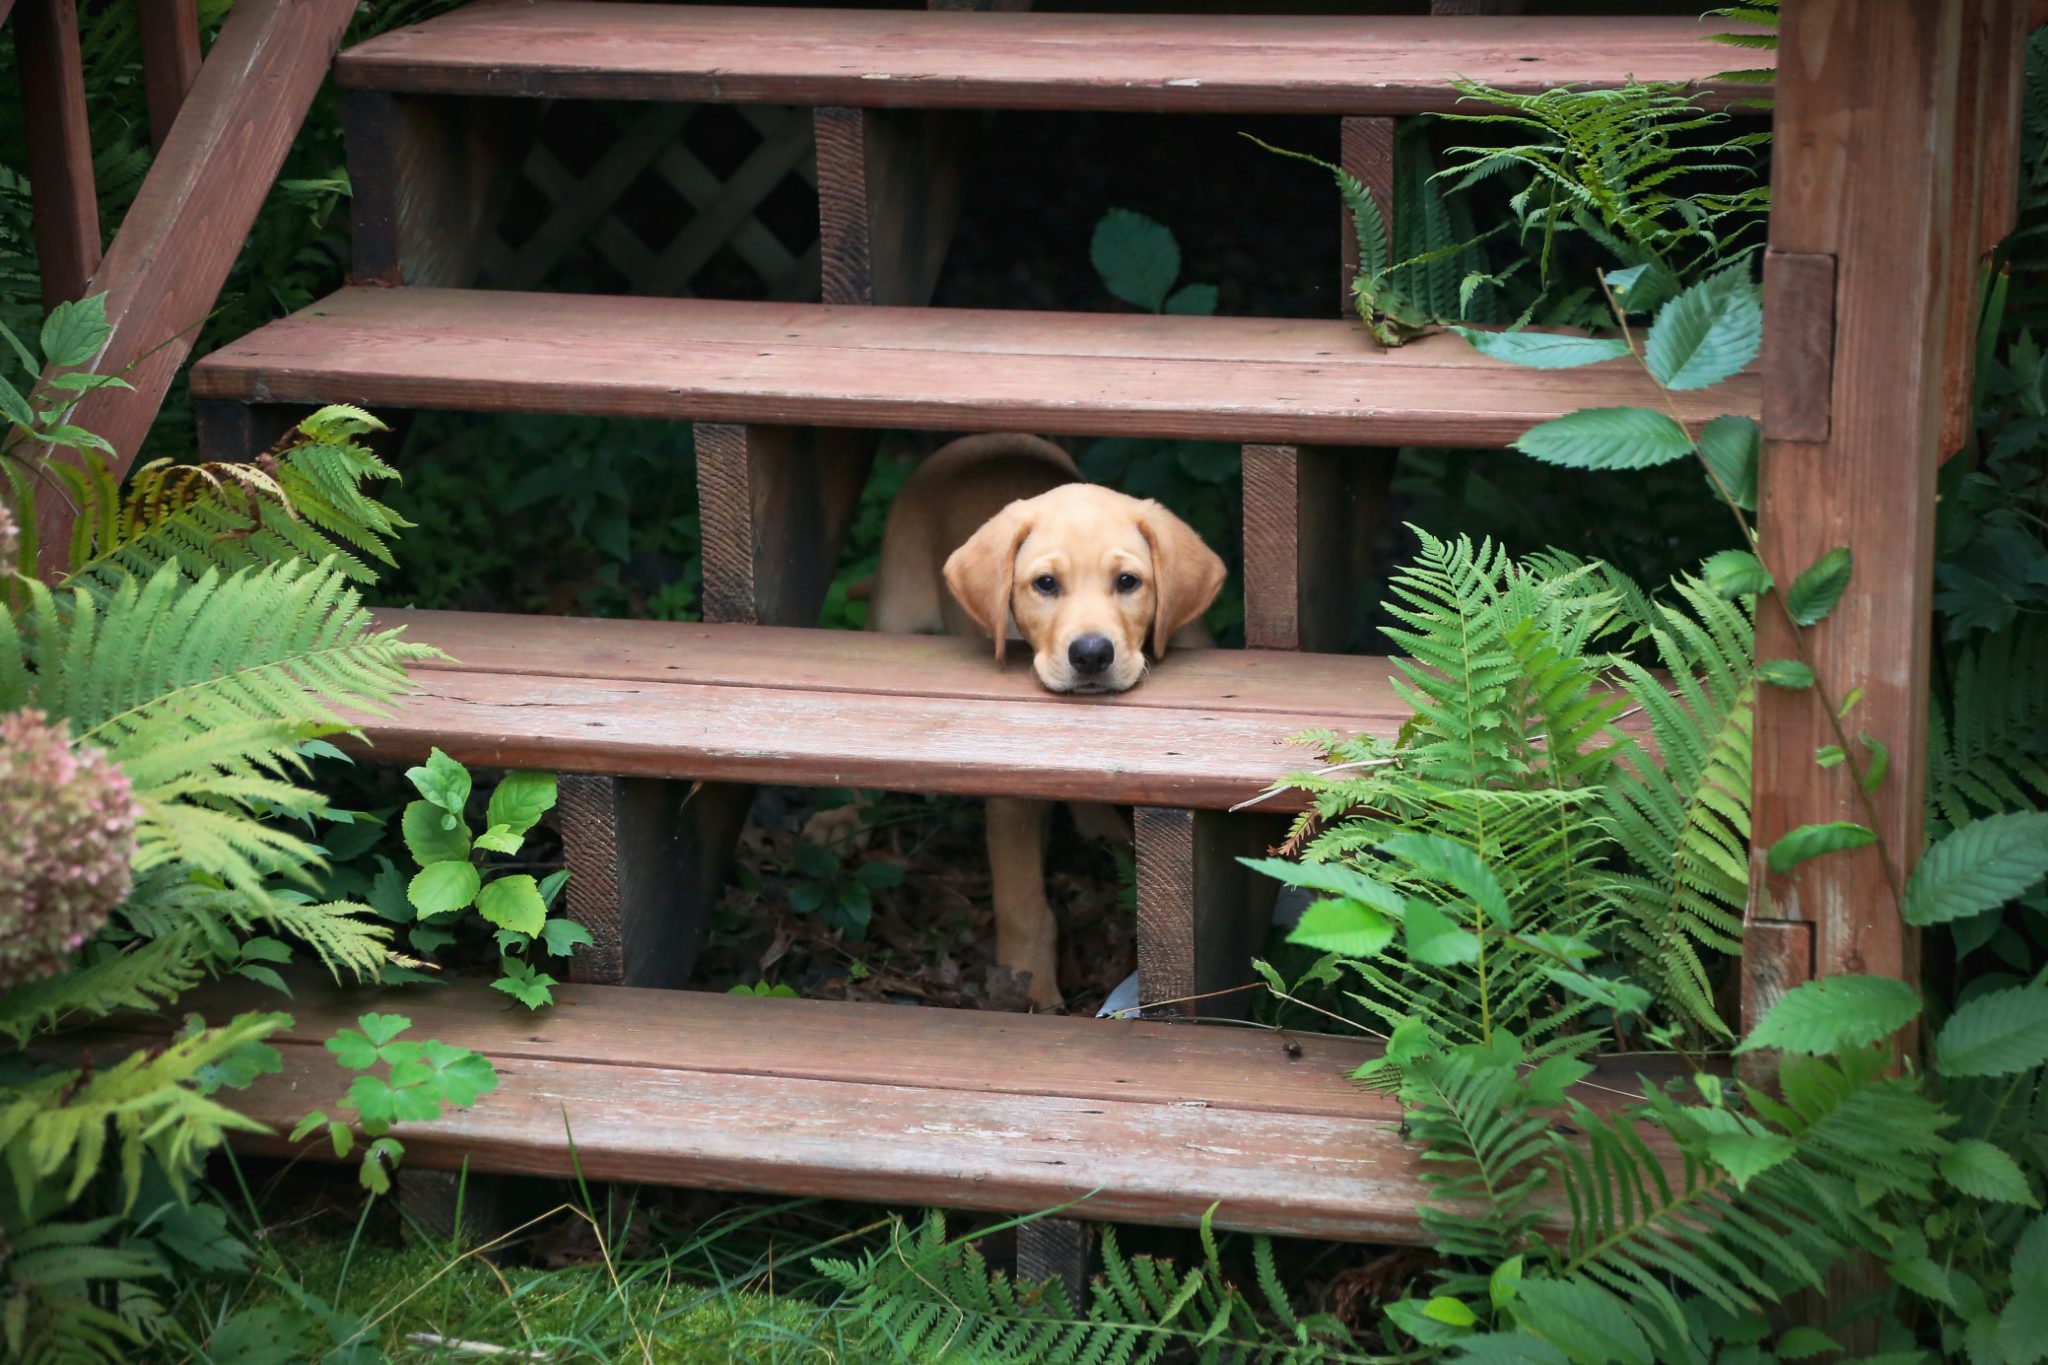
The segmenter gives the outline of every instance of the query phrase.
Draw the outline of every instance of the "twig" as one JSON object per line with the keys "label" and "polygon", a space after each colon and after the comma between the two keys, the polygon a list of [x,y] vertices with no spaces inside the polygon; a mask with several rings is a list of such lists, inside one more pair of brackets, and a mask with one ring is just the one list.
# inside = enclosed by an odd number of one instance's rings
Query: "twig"
{"label": "twig", "polygon": [[408,1335],[408,1340],[416,1344],[439,1347],[457,1354],[487,1356],[504,1356],[539,1361],[551,1359],[546,1353],[482,1342],[458,1339],[431,1332],[416,1332]]}

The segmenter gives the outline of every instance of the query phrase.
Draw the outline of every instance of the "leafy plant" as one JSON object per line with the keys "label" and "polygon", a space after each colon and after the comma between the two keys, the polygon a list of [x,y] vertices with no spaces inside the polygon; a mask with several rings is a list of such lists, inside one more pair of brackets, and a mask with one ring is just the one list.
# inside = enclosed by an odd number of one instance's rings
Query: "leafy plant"
{"label": "leafy plant", "polygon": [[792,854],[796,874],[787,887],[790,905],[799,914],[812,915],[856,941],[865,937],[873,906],[873,892],[901,884],[904,876],[903,864],[883,859],[872,859],[850,868],[829,847],[805,840],[795,844]]}
{"label": "leafy plant", "polygon": [[[412,1023],[406,1016],[369,1013],[358,1018],[359,1029],[342,1029],[324,1044],[344,1068],[358,1073],[336,1107],[355,1113],[353,1128],[369,1138],[359,1165],[359,1182],[375,1195],[390,1192],[390,1175],[403,1158],[404,1146],[388,1132],[397,1122],[424,1122],[439,1117],[445,1108],[467,1108],[498,1086],[496,1072],[486,1056],[435,1040],[419,1042],[399,1039]],[[297,1142],[325,1129],[337,1158],[347,1158],[355,1143],[351,1125],[314,1110],[292,1130],[290,1141]],[[384,1075],[375,1074],[380,1062],[387,1068]]]}
{"label": "leafy plant", "polygon": [[553,774],[528,771],[508,772],[491,791],[481,833],[473,833],[465,817],[475,784],[467,768],[434,747],[426,763],[408,770],[405,775],[421,796],[405,807],[400,821],[405,845],[419,868],[406,884],[405,901],[414,921],[408,937],[415,950],[429,955],[455,942],[454,925],[472,910],[494,930],[502,975],[491,984],[533,1010],[551,1003],[556,979],[530,961],[536,945],[546,954],[566,958],[575,947],[593,942],[588,930],[571,919],[547,916],[570,874],[564,868],[539,881],[530,873],[500,872],[486,878],[485,854],[517,856],[525,845],[526,835],[557,802],[557,781]]}

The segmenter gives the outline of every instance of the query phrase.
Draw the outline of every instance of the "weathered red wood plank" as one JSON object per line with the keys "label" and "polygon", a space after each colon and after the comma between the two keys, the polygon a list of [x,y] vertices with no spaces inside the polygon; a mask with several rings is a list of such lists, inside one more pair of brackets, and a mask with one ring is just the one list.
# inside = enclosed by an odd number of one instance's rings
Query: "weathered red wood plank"
{"label": "weathered red wood plank", "polygon": [[31,192],[44,309],[81,297],[103,256],[83,76],[76,0],[25,0],[14,31],[28,125],[27,171]]}
{"label": "weathered red wood plank", "polygon": [[[893,107],[1386,115],[1446,111],[1457,103],[1448,79],[1457,74],[1528,93],[1563,84],[1614,85],[1624,76],[1693,83],[1727,66],[1727,56],[1691,18],[1467,18],[977,13],[633,5],[551,0],[523,6],[475,6],[371,40],[343,55],[335,74],[348,87],[440,93]],[[1755,93],[1740,87],[1701,95],[1710,104]]]}
{"label": "weathered red wood plank", "polygon": [[202,59],[196,0],[136,0],[135,17],[141,45],[146,99],[153,147],[161,149],[181,107],[198,76]]}
{"label": "weathered red wood plank", "polygon": [[[1448,334],[1383,351],[1349,322],[864,307],[467,291],[347,289],[212,354],[193,368],[195,395],[262,402],[358,401],[376,406],[567,412],[724,422],[1175,437],[1332,444],[1503,446],[1536,423],[1585,407],[1656,401],[1656,395],[1633,365],[1615,364],[1540,373],[1487,359]],[[1676,395],[1683,418],[1700,421],[1727,410],[1756,412],[1758,388],[1748,376],[1708,395]]]}
{"label": "weathered red wood plank", "polygon": [[[1832,547],[1846,545],[1855,553],[1855,575],[1834,614],[1806,634],[1819,676],[1832,699],[1861,688],[1864,698],[1846,722],[1850,736],[1868,732],[1890,750],[1890,773],[1871,801],[1884,847],[1816,859],[1784,878],[1769,873],[1761,853],[1789,829],[1813,821],[1871,819],[1848,767],[1822,770],[1812,756],[1836,737],[1817,692],[1760,688],[1755,741],[1755,919],[1808,922],[1814,926],[1814,975],[1863,972],[1916,981],[1917,941],[1901,922],[1894,890],[1921,849],[1937,438],[1941,422],[1942,332],[1955,252],[1975,252],[1975,232],[1957,229],[1951,211],[1963,0],[1800,0],[1783,10],[1770,246],[1776,251],[1831,255],[1836,262],[1832,416],[1825,441],[1769,440],[1760,479],[1760,525],[1765,561],[1784,584]],[[1793,655],[1789,631],[1775,612],[1760,612],[1759,657]],[[1775,294],[1766,304],[1774,318],[1786,316]],[[1766,390],[1788,378],[1767,368]]]}
{"label": "weathered red wood plank", "polygon": [[[87,395],[69,420],[104,437],[116,451],[117,475],[132,458],[218,293],[323,78],[355,6],[354,0],[240,0],[229,15],[181,112],[92,282],[106,293],[112,332],[92,368],[125,376],[133,389],[104,388]],[[37,504],[44,575],[60,571],[73,514],[64,499],[46,491]]]}

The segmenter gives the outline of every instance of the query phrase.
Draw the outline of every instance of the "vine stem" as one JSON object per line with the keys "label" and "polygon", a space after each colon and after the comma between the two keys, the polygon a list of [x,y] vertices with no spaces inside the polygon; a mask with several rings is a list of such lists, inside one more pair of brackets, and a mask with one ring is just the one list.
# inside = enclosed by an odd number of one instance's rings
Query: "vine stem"
{"label": "vine stem", "polygon": [[[1803,626],[1793,615],[1773,575],[1759,595],[1769,600],[1790,631],[1795,652],[1814,679],[1810,688],[1822,707],[1874,840],[1893,905],[1903,919],[1905,908],[1903,884],[1889,842],[1882,830],[1874,795],[1866,781],[1868,766],[1860,761],[1843,725],[1841,710],[1822,680]],[[1630,355],[1657,388],[1667,416],[1683,431],[1686,425],[1677,412],[1668,387],[1652,372],[1604,271],[1599,276],[1602,289],[1619,324]],[[1762,562],[1762,538],[1697,442],[1692,441],[1692,451],[1714,491],[1739,526],[1749,551]]]}

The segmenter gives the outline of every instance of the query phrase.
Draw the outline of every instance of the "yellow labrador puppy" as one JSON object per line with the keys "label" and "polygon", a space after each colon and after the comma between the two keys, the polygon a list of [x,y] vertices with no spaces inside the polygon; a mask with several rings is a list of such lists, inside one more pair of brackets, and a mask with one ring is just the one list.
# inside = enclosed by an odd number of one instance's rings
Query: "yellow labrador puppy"
{"label": "yellow labrador puppy", "polygon": [[[1000,663],[1009,638],[1029,643],[1036,679],[1052,693],[1122,692],[1140,682],[1147,669],[1146,648],[1160,658],[1171,644],[1208,644],[1198,622],[1222,585],[1226,566],[1192,529],[1160,504],[1082,482],[1071,457],[1051,443],[1029,435],[993,434],[957,439],[919,465],[891,506],[884,538],[869,628],[890,632],[988,634]],[[1027,979],[1029,997],[1040,1009],[1058,1007],[1057,928],[1045,891],[1043,866],[1046,802],[991,797],[987,820],[997,931],[997,961]]]}

